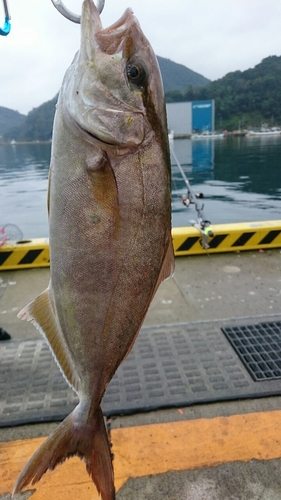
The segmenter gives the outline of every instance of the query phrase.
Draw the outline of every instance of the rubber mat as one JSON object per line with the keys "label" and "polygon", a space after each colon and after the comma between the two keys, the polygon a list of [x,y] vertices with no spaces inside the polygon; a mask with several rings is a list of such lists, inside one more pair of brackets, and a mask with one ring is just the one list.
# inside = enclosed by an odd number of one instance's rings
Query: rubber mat
{"label": "rubber mat", "polygon": [[238,326],[222,328],[222,330],[254,380],[259,381],[281,379],[281,321],[277,322],[269,322],[252,325]]}
{"label": "rubber mat", "polygon": [[[261,383],[255,383],[221,330],[222,327],[238,325],[234,322],[226,325],[221,322],[202,322],[151,327],[143,327],[129,356],[119,368],[109,385],[104,397],[102,407],[106,416],[153,410],[158,408],[187,406],[191,404],[281,394],[281,380],[267,380]],[[56,364],[44,340],[17,341],[13,340],[0,344],[0,427],[28,423],[61,420],[73,409],[77,402],[77,396],[67,385]]]}

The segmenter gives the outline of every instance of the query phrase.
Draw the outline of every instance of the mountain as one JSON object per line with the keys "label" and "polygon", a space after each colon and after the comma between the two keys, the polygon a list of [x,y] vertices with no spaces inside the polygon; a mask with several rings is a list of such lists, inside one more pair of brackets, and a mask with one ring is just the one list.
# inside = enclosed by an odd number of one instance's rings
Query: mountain
{"label": "mountain", "polygon": [[56,102],[57,104],[58,94],[53,99],[44,103],[38,107],[29,112],[26,118],[25,124],[19,138],[26,141],[40,140],[47,141],[51,140],[53,124]]}
{"label": "mountain", "polygon": [[190,86],[199,87],[207,85],[211,81],[203,76],[193,71],[181,64],[176,63],[168,59],[157,56],[158,61],[162,76],[165,93],[171,91],[171,90],[184,91]]}
{"label": "mountain", "polygon": [[0,106],[0,136],[2,136],[9,130],[14,127],[20,126],[24,124],[26,117],[25,115],[21,114],[17,111],[14,111],[8,108]]}
{"label": "mountain", "polygon": [[212,82],[201,88],[197,87],[187,88],[183,93],[170,91],[166,93],[166,98],[168,102],[183,101],[206,100],[215,99],[216,128],[225,128],[232,130],[239,127],[243,128],[260,127],[262,123],[271,126],[281,125],[281,94],[280,90],[281,74],[281,56],[271,56],[264,59],[253,68],[243,71],[237,71],[229,73],[222,78]]}
{"label": "mountain", "polygon": [[[26,117],[23,114],[24,120],[19,120],[17,124],[4,132],[3,135],[4,140],[9,141],[14,140],[19,142],[44,141],[48,141],[52,138],[53,119],[54,121],[55,108],[58,96],[57,94],[53,99],[44,103],[38,107],[31,110]],[[0,109],[0,121],[1,119],[1,108]]]}

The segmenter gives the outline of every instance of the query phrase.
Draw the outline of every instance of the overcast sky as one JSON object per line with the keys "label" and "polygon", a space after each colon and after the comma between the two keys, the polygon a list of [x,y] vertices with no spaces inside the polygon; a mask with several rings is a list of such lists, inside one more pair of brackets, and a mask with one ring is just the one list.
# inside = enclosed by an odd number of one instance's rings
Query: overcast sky
{"label": "overcast sky", "polygon": [[[105,7],[101,17],[103,26],[107,27],[118,19],[123,13],[126,7],[131,7],[139,21],[143,31],[152,44],[156,54],[182,64],[212,80],[222,77],[229,72],[237,70],[244,70],[254,66],[270,55],[281,55],[281,0],[115,0],[105,0]],[[1,67],[0,90],[0,105],[25,113],[54,97],[60,87],[63,76],[79,46],[79,25],[72,23],[59,14],[50,0],[8,0],[12,21],[12,31],[7,37],[0,37],[0,55]],[[64,0],[65,5],[71,10],[80,13],[82,0]],[[0,25],[4,26],[4,12],[0,3]]]}

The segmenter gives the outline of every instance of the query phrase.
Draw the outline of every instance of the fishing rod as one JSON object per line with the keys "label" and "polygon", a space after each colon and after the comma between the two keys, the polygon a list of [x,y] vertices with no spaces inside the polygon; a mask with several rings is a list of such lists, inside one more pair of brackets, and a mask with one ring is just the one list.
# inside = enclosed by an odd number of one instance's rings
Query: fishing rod
{"label": "fishing rod", "polygon": [[190,204],[194,204],[197,212],[197,222],[192,220],[189,222],[197,229],[198,229],[201,235],[201,239],[200,242],[203,248],[207,250],[210,247],[209,242],[209,238],[215,236],[211,228],[211,222],[208,220],[206,220],[203,210],[204,208],[204,204],[201,205],[198,200],[198,198],[202,198],[204,196],[201,194],[195,195],[192,190],[189,182],[177,157],[172,147],[171,146],[170,150],[187,188],[187,195],[182,195],[182,202],[187,208]]}

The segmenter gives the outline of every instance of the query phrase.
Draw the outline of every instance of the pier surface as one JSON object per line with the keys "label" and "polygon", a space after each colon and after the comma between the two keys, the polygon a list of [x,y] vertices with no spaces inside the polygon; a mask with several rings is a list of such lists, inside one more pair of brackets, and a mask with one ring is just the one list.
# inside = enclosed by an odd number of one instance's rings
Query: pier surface
{"label": "pier surface", "polygon": [[[167,404],[159,403],[154,410],[146,411],[143,406],[131,414],[121,415],[117,413],[110,418],[110,428],[114,457],[115,483],[118,500],[132,499],[143,500],[277,500],[281,499],[281,378],[264,381],[254,381],[246,367],[221,331],[222,327],[242,327],[246,325],[277,324],[281,321],[281,249],[272,250],[178,257],[174,276],[161,285],[149,309],[140,337],[140,343],[146,337],[156,339],[152,347],[159,355],[155,363]],[[49,268],[0,272],[0,326],[11,334],[13,340],[0,343],[0,351],[27,341],[34,346],[41,342],[40,335],[30,322],[17,320],[17,312],[48,286]],[[8,500],[16,477],[28,459],[44,438],[57,426],[57,422],[43,420],[38,423],[32,422],[19,425],[5,424],[0,427],[0,500]],[[22,494],[22,498],[69,500],[80,498],[94,500],[99,498],[82,462],[74,458],[44,476],[40,482]],[[186,363],[192,364],[192,359],[198,360],[202,369],[198,375],[194,366],[188,371]],[[181,385],[184,377],[188,377],[189,392]],[[8,381],[4,377],[0,382],[3,395]],[[175,346],[179,346],[179,337],[183,347],[176,355]],[[222,388],[225,381],[229,382],[230,392]],[[220,396],[216,399],[213,395],[216,387]],[[134,358],[127,359],[132,369]],[[171,374],[163,379],[162,372]],[[172,393],[174,404],[168,399]],[[140,391],[151,390],[141,386]],[[169,348],[174,356],[168,356]]]}

